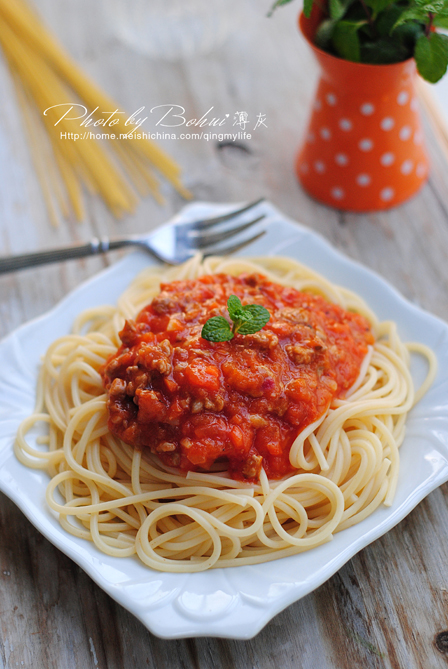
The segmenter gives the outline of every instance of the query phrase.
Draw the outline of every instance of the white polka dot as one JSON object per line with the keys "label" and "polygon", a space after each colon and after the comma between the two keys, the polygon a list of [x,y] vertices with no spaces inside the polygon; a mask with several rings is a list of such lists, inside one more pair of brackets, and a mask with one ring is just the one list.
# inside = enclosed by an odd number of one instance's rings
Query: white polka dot
{"label": "white polka dot", "polygon": [[407,140],[411,137],[412,133],[412,128],[408,125],[406,125],[401,128],[399,132],[399,136],[402,141],[406,141]]}
{"label": "white polka dot", "polygon": [[374,105],[370,103],[365,103],[361,105],[360,110],[361,114],[368,116],[374,113],[375,109]]}
{"label": "white polka dot", "polygon": [[409,96],[408,92],[404,91],[401,91],[397,97],[397,102],[400,106],[404,106],[408,101],[409,100]]}
{"label": "white polka dot", "polygon": [[318,160],[314,162],[314,170],[320,174],[324,173],[326,170],[325,162]]}
{"label": "white polka dot", "polygon": [[311,143],[314,143],[315,141],[315,134],[311,131],[310,131],[307,136],[307,141]]}
{"label": "white polka dot", "polygon": [[326,99],[327,103],[331,106],[335,106],[337,103],[337,99],[335,95],[331,93],[330,93],[326,95]]}
{"label": "white polka dot", "polygon": [[391,187],[387,187],[383,189],[382,189],[380,193],[380,198],[384,201],[390,201],[394,196],[394,191]]}
{"label": "white polka dot", "polygon": [[394,154],[390,152],[386,152],[381,156],[380,161],[383,166],[389,166],[393,164],[395,160],[395,158]]}
{"label": "white polka dot", "polygon": [[403,175],[407,175],[411,173],[413,168],[413,161],[409,160],[405,160],[402,164],[400,168],[400,170]]}
{"label": "white polka dot", "polygon": [[309,171],[309,167],[307,163],[302,163],[300,167],[300,171],[305,174],[307,174]]}
{"label": "white polka dot", "polygon": [[319,132],[319,133],[323,140],[329,141],[331,138],[332,134],[329,128],[327,127],[322,127]]}
{"label": "white polka dot", "polygon": [[322,107],[322,105],[321,101],[317,98],[314,103],[314,108],[316,111],[320,111]]}
{"label": "white polka dot", "polygon": [[332,187],[331,193],[332,197],[337,200],[341,200],[345,195],[345,191],[342,188],[338,187],[334,187],[333,189]]}
{"label": "white polka dot", "polygon": [[423,141],[423,134],[420,130],[416,132],[415,132],[413,140],[416,145],[418,145],[422,143]]}
{"label": "white polka dot", "polygon": [[419,110],[419,106],[418,101],[416,97],[412,98],[410,105],[411,110],[415,112],[416,112]]}
{"label": "white polka dot", "polygon": [[367,152],[371,150],[372,150],[373,146],[374,145],[372,140],[368,138],[363,138],[363,139],[359,141],[358,146],[361,151]]}
{"label": "white polka dot", "polygon": [[337,153],[335,157],[335,161],[338,165],[343,166],[347,165],[349,161],[349,159],[347,155],[343,153]]}
{"label": "white polka dot", "polygon": [[417,165],[416,172],[417,176],[420,178],[421,178],[425,177],[427,170],[427,168],[425,164],[424,163],[420,163]]}
{"label": "white polka dot", "polygon": [[363,187],[367,186],[371,183],[371,179],[370,175],[362,173],[363,174],[359,174],[356,178],[356,182],[359,186],[363,186]]}
{"label": "white polka dot", "polygon": [[349,119],[345,118],[344,118],[339,121],[339,127],[344,131],[349,131],[351,130],[353,126],[352,122]]}
{"label": "white polka dot", "polygon": [[395,123],[394,119],[391,117],[386,117],[384,118],[383,118],[380,124],[381,129],[385,131],[389,131],[390,130],[394,127]]}

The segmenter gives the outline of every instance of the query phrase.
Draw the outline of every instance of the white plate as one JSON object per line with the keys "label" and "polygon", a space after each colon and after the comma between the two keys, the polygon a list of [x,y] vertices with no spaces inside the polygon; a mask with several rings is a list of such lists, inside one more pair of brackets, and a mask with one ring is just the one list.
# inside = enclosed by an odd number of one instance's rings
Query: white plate
{"label": "white plate", "polygon": [[[18,462],[13,453],[13,440],[19,422],[32,411],[40,355],[55,338],[69,332],[74,317],[82,310],[91,306],[114,302],[138,271],[149,264],[148,256],[139,252],[130,255],[78,288],[46,315],[21,327],[0,343],[0,489],[16,503],[41,533],[85,570],[100,587],[136,616],[155,634],[164,638],[207,636],[244,639],[254,636],[273,616],[323,583],[356,553],[397,524],[430,492],[448,479],[448,325],[409,303],[379,277],[337,252],[322,238],[286,218],[267,203],[259,206],[269,217],[268,234],[243,251],[244,255],[276,254],[289,256],[307,264],[335,282],[353,289],[362,295],[381,319],[395,319],[403,340],[424,342],[436,351],[439,364],[438,376],[432,388],[409,416],[406,439],[401,448],[401,465],[397,495],[391,508],[382,507],[361,523],[336,535],[332,541],[309,552],[256,566],[245,566],[192,574],[170,574],[152,571],[134,558],[113,558],[100,553],[92,543],[78,539],[64,532],[45,504],[44,495],[48,479],[45,473],[27,468]],[[196,203],[183,210],[180,218],[193,218],[198,215],[212,216],[227,208],[218,206]],[[416,364],[412,373],[418,384],[424,375],[424,368]]]}

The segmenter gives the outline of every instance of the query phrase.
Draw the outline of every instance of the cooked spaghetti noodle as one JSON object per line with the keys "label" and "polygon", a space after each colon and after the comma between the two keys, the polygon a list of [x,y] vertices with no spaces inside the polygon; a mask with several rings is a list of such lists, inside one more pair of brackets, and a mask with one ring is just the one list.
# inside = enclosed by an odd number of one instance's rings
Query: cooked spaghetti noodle
{"label": "cooked spaghetti noodle", "polygon": [[[51,478],[46,495],[47,504],[59,515],[61,526],[73,535],[93,541],[102,552],[119,557],[137,555],[146,565],[161,571],[194,572],[216,567],[254,564],[306,551],[331,539],[333,534],[363,520],[381,504],[391,505],[397,484],[400,446],[404,439],[406,415],[431,384],[436,370],[436,357],[425,345],[401,343],[394,322],[380,323],[358,295],[334,285],[301,264],[285,258],[267,257],[254,259],[226,258],[194,259],[177,268],[149,268],[139,275],[118,301],[117,307],[107,306],[86,310],[76,319],[72,333],[53,342],[46,354],[39,379],[36,411],[20,425],[15,448],[16,456],[27,466],[47,470]],[[245,272],[262,274],[272,281],[317,295],[369,319],[376,340],[364,360],[358,378],[343,398],[334,399],[326,413],[300,433],[289,450],[294,473],[280,480],[269,480],[263,469],[257,483],[234,480],[216,464],[215,471],[185,473],[165,465],[150,450],[133,448],[112,434],[107,427],[107,399],[100,374],[107,360],[116,353],[124,320],[133,318],[159,293],[160,283],[221,273],[237,276]],[[425,383],[415,393],[409,367],[411,351],[427,357],[429,368]],[[37,446],[28,442],[27,433],[40,422],[49,424],[49,436],[37,438]]]}

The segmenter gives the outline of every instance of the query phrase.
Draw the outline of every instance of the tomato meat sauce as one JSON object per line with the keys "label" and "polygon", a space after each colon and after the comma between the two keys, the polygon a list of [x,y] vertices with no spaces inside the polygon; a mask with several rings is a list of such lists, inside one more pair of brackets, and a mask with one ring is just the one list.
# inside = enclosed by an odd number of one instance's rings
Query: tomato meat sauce
{"label": "tomato meat sauce", "polygon": [[[323,298],[272,282],[260,274],[233,276],[220,274],[161,285],[161,293],[132,321],[127,321],[120,335],[122,344],[115,355],[110,358],[102,370],[103,382],[108,394],[108,426],[111,432],[136,448],[152,450],[166,465],[183,470],[209,470],[227,466],[230,476],[240,480],[256,481],[263,466],[269,478],[278,479],[294,471],[288,458],[291,445],[302,430],[324,414],[333,398],[342,398],[358,377],[363,359],[374,340],[368,321],[360,315],[349,312]],[[220,315],[228,318],[226,304],[231,294],[238,296],[243,304],[260,304],[270,312],[270,320],[259,332],[245,336],[237,334],[231,341],[211,342],[201,338],[202,327],[210,317]]]}

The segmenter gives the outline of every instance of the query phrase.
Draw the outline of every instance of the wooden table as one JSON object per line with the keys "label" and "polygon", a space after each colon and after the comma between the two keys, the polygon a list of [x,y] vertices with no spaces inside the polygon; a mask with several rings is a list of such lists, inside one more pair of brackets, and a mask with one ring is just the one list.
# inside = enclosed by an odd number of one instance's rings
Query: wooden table
{"label": "wooden table", "polygon": [[[431,494],[398,527],[362,551],[316,591],[282,612],[255,638],[246,642],[208,638],[167,641],[154,637],[135,618],[101,591],[74,563],[45,540],[6,497],[0,496],[0,668],[26,667],[35,669],[138,668],[264,669],[271,667],[312,669],[386,667],[414,669],[447,667],[448,656],[436,648],[435,637],[448,628],[448,488],[446,484]],[[245,201],[264,195],[285,212],[321,234],[349,256],[374,269],[412,301],[448,320],[448,211],[447,166],[430,132],[427,137],[433,167],[428,184],[407,204],[386,213],[354,215],[326,208],[309,199],[297,184],[293,169],[294,156],[303,131],[318,69],[296,30],[297,4],[283,8],[270,20],[264,16],[270,2],[244,0],[232,39],[214,53],[172,64],[147,59],[116,41],[106,23],[103,5],[85,0],[39,0],[39,9],[78,62],[128,110],[168,103],[183,105],[189,118],[198,118],[213,106],[216,116],[246,110],[252,123],[258,114],[265,114],[266,128],[260,127],[241,145],[219,148],[216,141],[182,140],[160,142],[184,167],[184,181],[197,199],[219,202]],[[156,227],[182,206],[182,200],[169,186],[164,187],[165,207],[145,199],[134,215],[116,222],[96,198],[87,198],[87,219],[81,224],[68,220],[56,230],[50,226],[28,150],[6,65],[0,58],[0,254],[25,252],[85,240],[95,235],[136,233]],[[0,335],[5,335],[22,323],[46,311],[74,287],[114,260],[112,256],[30,270],[0,278]]]}

